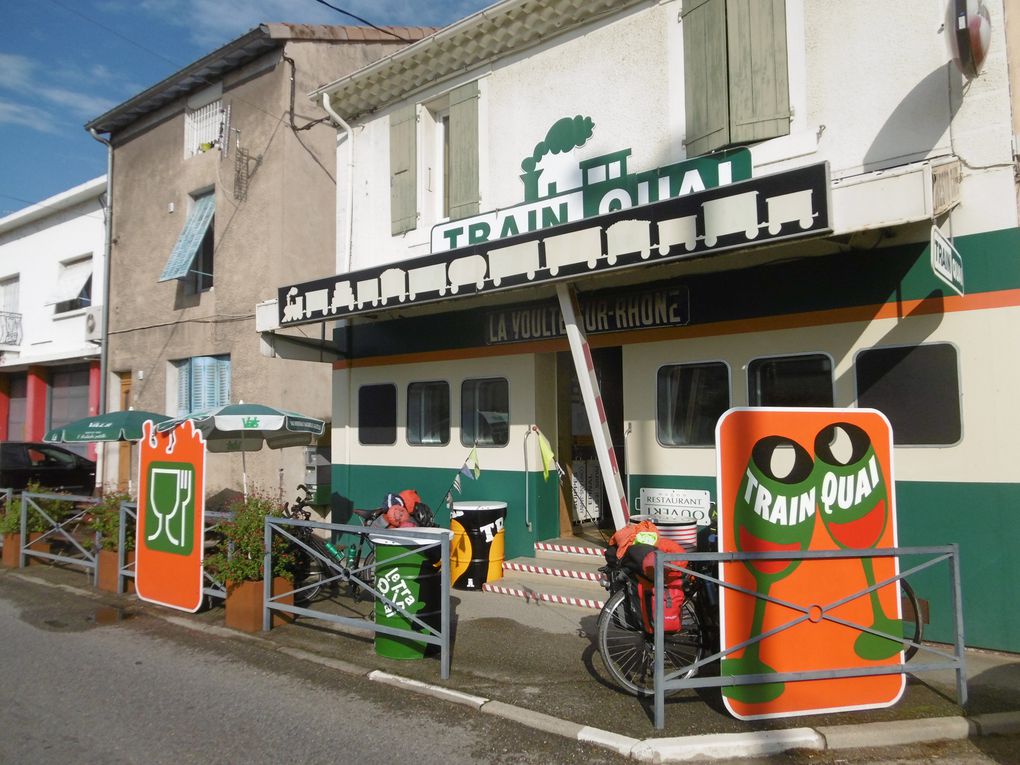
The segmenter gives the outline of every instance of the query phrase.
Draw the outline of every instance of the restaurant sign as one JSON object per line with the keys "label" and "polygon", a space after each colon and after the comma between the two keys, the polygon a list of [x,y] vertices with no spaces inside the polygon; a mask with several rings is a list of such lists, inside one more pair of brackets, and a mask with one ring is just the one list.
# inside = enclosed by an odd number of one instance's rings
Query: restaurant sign
{"label": "restaurant sign", "polygon": [[730,250],[831,232],[829,216],[829,176],[827,163],[819,163],[547,228],[394,263],[278,288],[278,308],[281,327],[337,319],[384,310],[577,278],[587,275],[703,256]]}

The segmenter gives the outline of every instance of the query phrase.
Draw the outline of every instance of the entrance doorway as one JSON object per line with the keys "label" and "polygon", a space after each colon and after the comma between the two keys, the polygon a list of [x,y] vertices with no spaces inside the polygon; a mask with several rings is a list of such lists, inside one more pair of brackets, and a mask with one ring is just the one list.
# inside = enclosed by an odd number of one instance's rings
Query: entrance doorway
{"label": "entrance doorway", "polygon": [[[128,441],[118,442],[118,451],[117,490],[124,492],[129,491],[133,474],[132,469],[132,444]],[[119,383],[119,410],[126,410],[130,408],[130,399],[132,380],[130,372],[118,373]]]}
{"label": "entrance doorway", "polygon": [[[569,496],[564,498],[561,516],[561,535],[582,535],[585,530],[613,530],[614,524],[577,376],[571,356],[567,351],[557,355],[559,453],[567,457],[565,466],[569,480]],[[592,359],[604,406],[613,448],[621,471],[621,478],[626,486],[624,442],[622,354],[621,346],[592,349]]]}

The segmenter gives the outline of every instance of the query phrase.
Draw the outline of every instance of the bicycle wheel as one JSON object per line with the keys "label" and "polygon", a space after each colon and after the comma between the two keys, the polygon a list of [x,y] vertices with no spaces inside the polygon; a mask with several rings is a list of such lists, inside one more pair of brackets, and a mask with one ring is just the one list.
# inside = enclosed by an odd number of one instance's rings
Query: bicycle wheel
{"label": "bicycle wheel", "polygon": [[[625,604],[626,592],[620,589],[610,597],[600,613],[597,625],[598,648],[605,664],[614,680],[626,690],[638,696],[646,696],[654,693],[654,638],[644,631],[636,615],[632,619]],[[679,678],[686,679],[697,672],[689,666],[702,658],[704,649],[701,631],[701,622],[692,603],[688,600],[682,607],[683,628],[678,632],[665,634],[664,639],[664,669],[666,676],[679,672]]]}
{"label": "bicycle wheel", "polygon": [[[298,548],[297,552],[298,562],[295,568],[295,605],[305,605],[315,600],[321,594],[323,587],[322,583],[330,577],[329,568],[322,560],[302,549]],[[327,554],[325,547],[313,540],[306,540],[311,547],[321,554]]]}
{"label": "bicycle wheel", "polygon": [[[374,549],[370,549],[363,559],[353,568],[358,569],[357,575],[359,579],[374,588],[375,584],[375,574],[374,570],[375,558],[375,554]],[[364,587],[352,581],[351,584],[351,593],[355,600],[370,600],[374,597],[371,592]]]}
{"label": "bicycle wheel", "polygon": [[904,649],[904,662],[909,661],[916,654],[923,635],[923,616],[915,593],[907,581],[903,578],[900,582],[901,588],[901,619],[904,638],[912,641],[916,645],[907,645]]}

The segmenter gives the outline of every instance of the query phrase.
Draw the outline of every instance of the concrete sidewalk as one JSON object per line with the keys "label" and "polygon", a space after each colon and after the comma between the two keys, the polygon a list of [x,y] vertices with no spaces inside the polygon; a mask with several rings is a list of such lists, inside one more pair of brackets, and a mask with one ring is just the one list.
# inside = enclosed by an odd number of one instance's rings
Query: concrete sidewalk
{"label": "concrete sidewalk", "polygon": [[477,592],[454,591],[451,597],[455,622],[450,679],[441,681],[438,656],[401,662],[377,656],[371,632],[354,634],[322,620],[304,619],[253,637],[224,628],[222,607],[191,615],[142,603],[132,596],[107,595],[93,590],[85,574],[46,566],[6,571],[4,575],[53,587],[68,588],[113,607],[140,611],[218,638],[250,640],[299,659],[320,664],[465,706],[465,714],[495,714],[534,728],[599,745],[640,761],[662,762],[761,755],[789,749],[845,749],[1020,732],[1020,656],[975,650],[967,651],[969,702],[965,711],[955,703],[955,678],[953,672],[929,672],[909,677],[903,700],[888,709],[750,722],[736,720],[724,710],[718,688],[684,692],[666,702],[664,730],[654,729],[652,706],[618,690],[604,670],[594,642],[596,611]]}

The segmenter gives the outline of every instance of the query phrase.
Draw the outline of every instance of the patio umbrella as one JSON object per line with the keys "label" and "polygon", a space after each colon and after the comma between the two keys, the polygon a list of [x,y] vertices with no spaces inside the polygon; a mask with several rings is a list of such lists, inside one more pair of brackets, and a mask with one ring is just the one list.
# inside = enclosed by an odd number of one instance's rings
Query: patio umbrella
{"label": "patio umbrella", "polygon": [[178,419],[167,420],[157,425],[157,430],[163,432],[171,430],[186,420],[192,420],[196,429],[205,437],[207,451],[217,453],[241,452],[244,491],[247,495],[247,480],[244,456],[247,451],[259,451],[266,445],[273,449],[310,445],[324,433],[325,421],[316,418],[264,405],[240,402],[208,410],[193,412]]}
{"label": "patio umbrella", "polygon": [[48,431],[42,440],[51,443],[89,443],[123,441],[139,441],[142,436],[142,424],[149,419],[157,424],[172,419],[166,415],[142,410],[127,409],[79,419]]}

